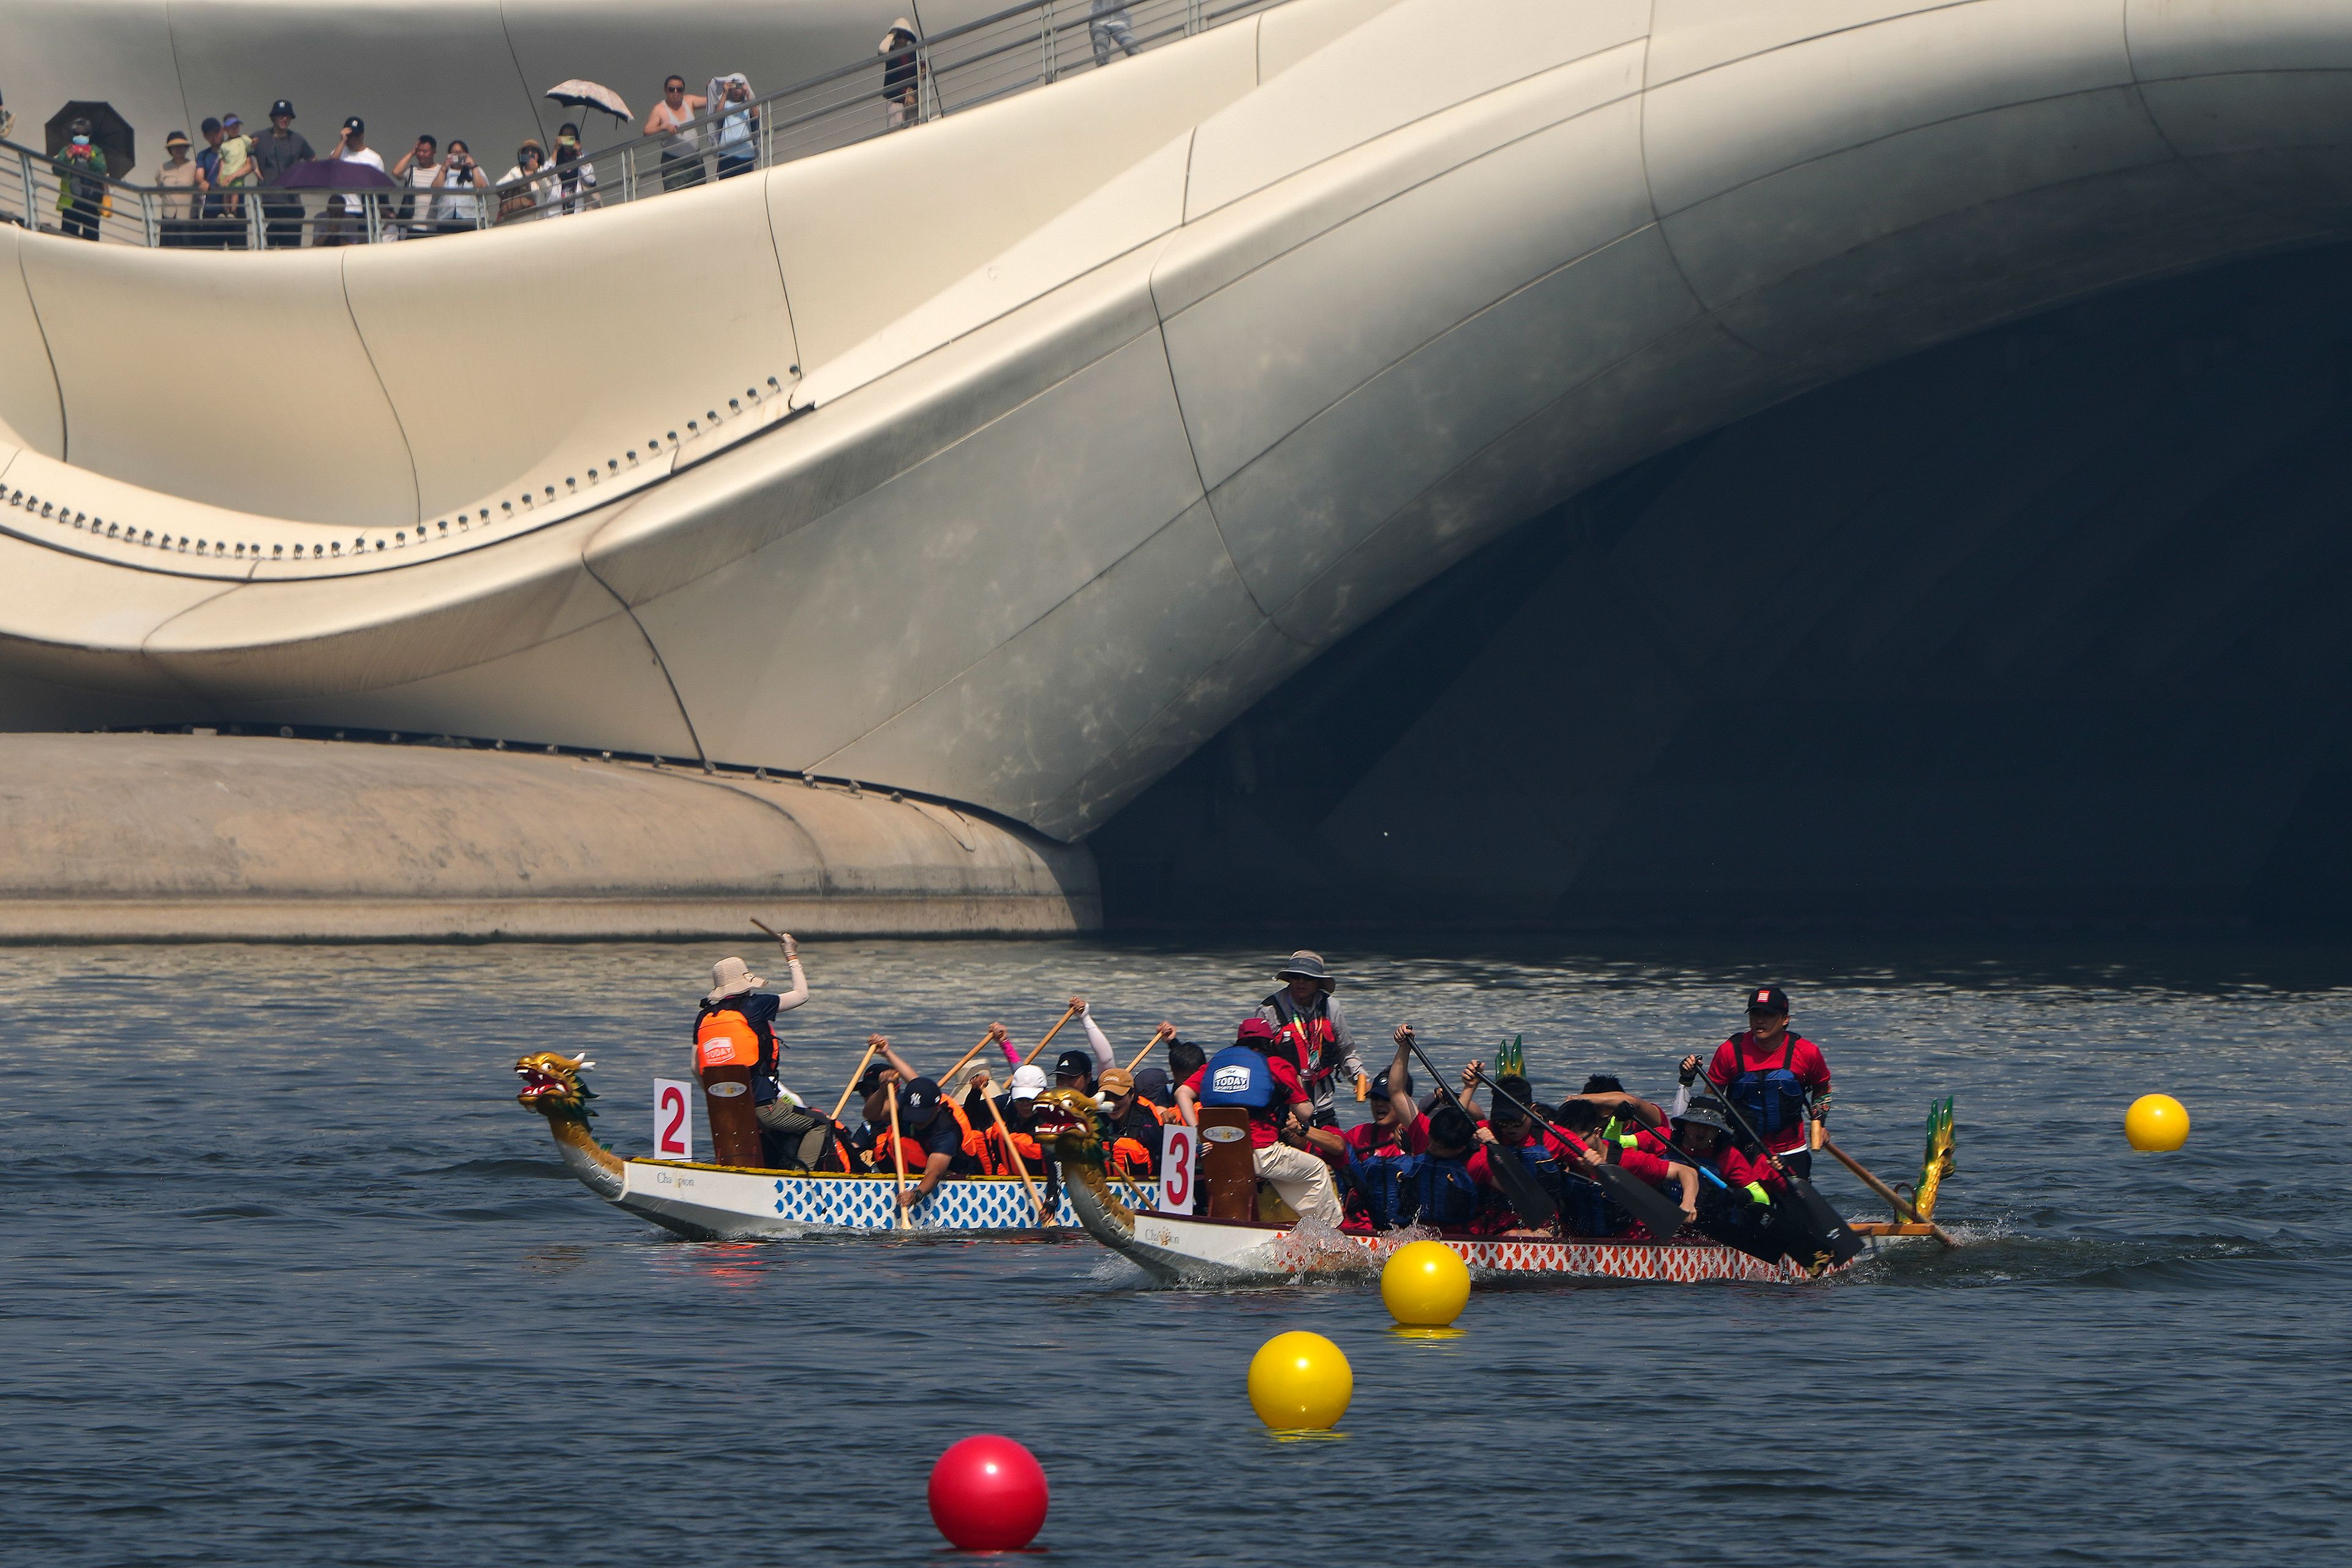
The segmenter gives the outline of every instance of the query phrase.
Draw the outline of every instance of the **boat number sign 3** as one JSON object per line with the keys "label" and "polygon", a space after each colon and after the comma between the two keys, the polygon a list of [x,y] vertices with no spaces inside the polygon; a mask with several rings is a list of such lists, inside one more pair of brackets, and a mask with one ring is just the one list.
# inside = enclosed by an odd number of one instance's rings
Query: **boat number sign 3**
{"label": "boat number sign 3", "polygon": [[1200,1130],[1178,1123],[1163,1130],[1162,1159],[1157,1205],[1159,1212],[1186,1215],[1193,1213],[1197,1181]]}

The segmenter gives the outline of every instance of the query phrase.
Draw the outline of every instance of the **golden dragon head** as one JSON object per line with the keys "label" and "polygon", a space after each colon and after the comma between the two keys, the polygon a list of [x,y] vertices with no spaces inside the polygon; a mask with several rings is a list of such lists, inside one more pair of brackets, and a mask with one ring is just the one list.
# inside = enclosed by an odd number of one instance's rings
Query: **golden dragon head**
{"label": "golden dragon head", "polygon": [[1032,1107],[1032,1134],[1053,1157],[1065,1163],[1103,1163],[1108,1154],[1102,1106],[1096,1099],[1074,1089],[1055,1087],[1037,1096]]}
{"label": "golden dragon head", "polygon": [[573,1058],[550,1051],[526,1055],[517,1060],[514,1070],[524,1081],[517,1099],[520,1103],[554,1121],[569,1121],[585,1124],[593,1115],[586,1102],[597,1097],[583,1083],[582,1074],[593,1064],[584,1056]]}

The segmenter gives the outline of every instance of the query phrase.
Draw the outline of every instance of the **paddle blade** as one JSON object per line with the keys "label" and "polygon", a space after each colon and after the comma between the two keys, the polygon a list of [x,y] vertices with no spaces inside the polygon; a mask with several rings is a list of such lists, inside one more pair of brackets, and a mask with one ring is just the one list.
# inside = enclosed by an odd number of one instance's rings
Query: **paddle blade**
{"label": "paddle blade", "polygon": [[[1863,1252],[1865,1245],[1808,1179],[1791,1173],[1787,1177],[1788,1201],[1785,1222],[1790,1222],[1791,1252],[1802,1247],[1812,1253],[1826,1252],[1835,1262],[1843,1264]],[[1809,1257],[1797,1259],[1801,1262],[1811,1261]]]}
{"label": "paddle blade", "polygon": [[1488,1150],[1488,1168],[1525,1227],[1540,1228],[1550,1226],[1558,1212],[1558,1205],[1517,1154],[1498,1147]]}
{"label": "paddle blade", "polygon": [[1617,1166],[1604,1164],[1595,1167],[1593,1173],[1610,1197],[1622,1208],[1643,1225],[1653,1237],[1663,1240],[1675,1234],[1685,1221],[1681,1205],[1653,1186]]}

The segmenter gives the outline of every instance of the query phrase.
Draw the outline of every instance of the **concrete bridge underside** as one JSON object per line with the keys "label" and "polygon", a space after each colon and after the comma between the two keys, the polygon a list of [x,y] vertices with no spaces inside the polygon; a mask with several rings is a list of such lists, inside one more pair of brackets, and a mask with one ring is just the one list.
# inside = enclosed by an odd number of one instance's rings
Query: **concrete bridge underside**
{"label": "concrete bridge underside", "polygon": [[[2242,692],[2153,631],[2054,631],[2139,580],[2089,565],[2103,547],[2144,565],[2184,481],[2095,506],[2050,479],[2070,451],[2160,426],[2151,357],[2209,399],[2147,452],[2252,477],[2174,565],[2203,578],[2279,568],[2275,497],[2256,481],[2293,424],[2207,395],[2256,363],[2314,379],[2289,408],[2340,418],[2341,367],[2216,345],[2325,339],[2263,300],[2328,301],[2309,281],[2352,234],[2352,11],[2317,1],[1811,0],[1296,0],[1256,19],[989,109],[716,187],[509,233],[273,258],[121,252],[0,230],[0,721],[14,729],[234,722],[438,732],[803,772],[965,807],[1072,878],[1074,921],[1092,889],[1063,845],[1102,833],[1113,914],[1189,908],[1265,847],[1242,837],[1175,868],[1205,776],[1307,782],[1320,805],[1264,815],[1262,835],[1388,913],[1600,919],[1772,882],[1759,843],[1844,844],[1808,867],[1810,908],[1993,904],[2016,885],[1978,858],[1938,874],[1916,858],[1950,820],[2036,819],[2063,762],[2139,733],[2125,709],[2244,716]],[[2164,774],[2146,751],[2039,825],[2053,844],[2095,844],[2042,883],[2051,911],[2128,912],[2149,857],[2203,867],[2162,887],[2252,886],[2334,733],[2333,615],[2291,594],[2259,618],[2294,630],[2266,655],[2297,719],[2224,735],[2262,785],[2179,789],[2149,813],[2127,782]],[[1506,628],[1382,712],[1382,617],[1422,588],[1402,624],[1439,627],[1451,602]],[[1913,764],[1950,781],[1855,818],[1856,791],[1735,783],[1768,750],[1821,775]],[[218,443],[200,413],[222,383],[279,390],[276,451]],[[580,310],[452,312],[555,279]],[[1859,664],[1867,701],[1776,678]],[[1961,563],[1976,616],[1958,632],[1933,594]],[[2135,300],[2132,332],[2086,330],[2107,301]],[[2014,692],[2046,700],[2023,748]]]}

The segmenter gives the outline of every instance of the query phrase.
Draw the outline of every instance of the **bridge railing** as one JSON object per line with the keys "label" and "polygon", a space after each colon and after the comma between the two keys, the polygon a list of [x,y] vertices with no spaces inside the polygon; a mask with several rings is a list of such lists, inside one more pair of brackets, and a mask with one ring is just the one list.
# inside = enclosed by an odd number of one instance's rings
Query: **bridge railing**
{"label": "bridge railing", "polygon": [[1287,0],[1027,0],[917,42],[905,51],[873,57],[745,101],[713,107],[673,132],[640,136],[488,190],[289,190],[268,186],[202,194],[63,172],[50,157],[32,148],[0,142],[0,220],[99,242],[161,247],[262,250],[425,237],[553,217],[683,190],[827,152],[965,110],[1276,7]]}

